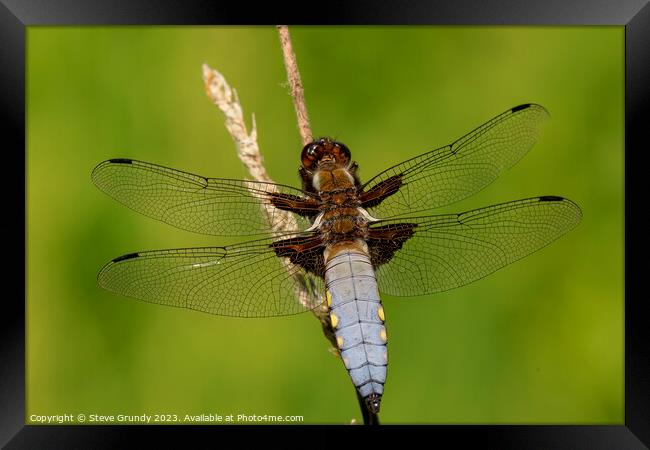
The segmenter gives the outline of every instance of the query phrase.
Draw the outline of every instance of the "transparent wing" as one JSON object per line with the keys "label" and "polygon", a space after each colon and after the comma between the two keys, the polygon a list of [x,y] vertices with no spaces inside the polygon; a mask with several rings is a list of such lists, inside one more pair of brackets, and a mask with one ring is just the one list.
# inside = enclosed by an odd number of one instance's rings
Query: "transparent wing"
{"label": "transparent wing", "polygon": [[376,176],[364,184],[363,191],[380,187],[390,191],[400,186],[397,192],[389,196],[377,205],[368,209],[374,217],[385,219],[415,212],[429,210],[456,202],[474,194],[491,183],[506,169],[510,168],[524,156],[536,142],[540,126],[548,117],[548,113],[542,106],[534,104],[524,104],[511,109],[501,114],[449,145],[427,152],[390,168]]}
{"label": "transparent wing", "polygon": [[369,240],[369,246],[372,259],[378,264],[377,277],[380,290],[385,293],[398,296],[414,296],[444,291],[470,283],[542,248],[573,228],[580,222],[582,216],[580,208],[570,200],[559,197],[545,196],[504,203],[458,214],[440,215],[378,222],[373,228],[379,227],[388,238]]}
{"label": "transparent wing", "polygon": [[[269,224],[275,224],[285,231],[292,229],[295,223],[300,230],[309,227],[309,221],[302,217],[274,208],[274,202],[299,202],[305,211],[310,214],[312,206],[308,201],[312,199],[309,194],[291,187],[270,183],[240,180],[208,178],[153,164],[129,159],[113,159],[101,163],[93,170],[92,179],[99,189],[135,211],[182,229],[209,235],[230,236],[274,234]],[[314,206],[313,213],[318,211]]]}
{"label": "transparent wing", "polygon": [[[322,272],[322,252],[305,252],[294,256],[293,263],[287,258],[276,256],[273,240],[252,241],[225,247],[188,248],[139,252],[121,256],[108,263],[98,274],[98,282],[100,286],[110,291],[152,303],[197,310],[218,315],[242,317],[264,317],[296,314],[312,309],[322,303],[323,281],[314,272]],[[310,238],[295,237],[290,242],[299,245]],[[312,268],[314,273],[301,268],[302,262]]]}

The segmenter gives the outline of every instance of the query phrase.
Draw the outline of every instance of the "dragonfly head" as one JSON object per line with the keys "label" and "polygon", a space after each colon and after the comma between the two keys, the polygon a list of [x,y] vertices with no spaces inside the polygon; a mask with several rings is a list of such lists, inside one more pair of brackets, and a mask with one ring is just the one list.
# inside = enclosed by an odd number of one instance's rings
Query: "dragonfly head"
{"label": "dragonfly head", "polygon": [[303,168],[311,172],[317,169],[330,169],[348,167],[351,161],[351,153],[347,146],[341,143],[326,137],[324,137],[307,144],[303,149],[301,155],[301,160]]}

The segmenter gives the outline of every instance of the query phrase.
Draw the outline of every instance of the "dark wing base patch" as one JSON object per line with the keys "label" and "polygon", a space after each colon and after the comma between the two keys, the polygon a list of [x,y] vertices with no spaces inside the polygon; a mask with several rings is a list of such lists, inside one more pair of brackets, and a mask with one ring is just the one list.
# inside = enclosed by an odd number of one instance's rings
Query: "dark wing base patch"
{"label": "dark wing base patch", "polygon": [[383,200],[397,192],[403,184],[402,179],[402,173],[397,175],[394,175],[380,182],[365,192],[361,193],[360,198],[362,205],[362,207],[367,209],[379,205]]}
{"label": "dark wing base patch", "polygon": [[307,272],[324,279],[324,246],[320,237],[314,236],[306,238],[291,238],[277,241],[272,243],[271,246],[278,257],[285,257],[289,259],[291,263],[302,268]]}
{"label": "dark wing base patch", "polygon": [[401,249],[405,242],[414,235],[417,224],[413,223],[398,223],[396,224],[386,225],[374,228],[370,228],[367,240],[367,243],[372,263],[375,268],[380,266],[390,261],[396,251]]}

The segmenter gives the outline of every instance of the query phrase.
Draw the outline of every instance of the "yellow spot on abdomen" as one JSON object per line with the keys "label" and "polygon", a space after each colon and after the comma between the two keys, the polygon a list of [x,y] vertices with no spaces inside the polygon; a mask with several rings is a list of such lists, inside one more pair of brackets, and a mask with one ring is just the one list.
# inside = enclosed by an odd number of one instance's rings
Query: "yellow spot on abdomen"
{"label": "yellow spot on abdomen", "polygon": [[338,317],[333,313],[330,314],[331,323],[333,328],[336,328],[338,324]]}
{"label": "yellow spot on abdomen", "polygon": [[326,298],[328,307],[331,307],[332,297],[331,299],[331,294],[329,290],[327,290],[326,293]]}
{"label": "yellow spot on abdomen", "polygon": [[380,337],[381,339],[384,343],[387,342],[387,336],[385,327],[382,327],[380,333]]}
{"label": "yellow spot on abdomen", "polygon": [[344,343],[344,341],[343,337],[339,336],[338,336],[336,340],[337,340],[337,344],[339,348],[342,348]]}
{"label": "yellow spot on abdomen", "polygon": [[378,309],[377,313],[379,318],[383,322],[385,321],[385,317],[383,308],[381,305]]}

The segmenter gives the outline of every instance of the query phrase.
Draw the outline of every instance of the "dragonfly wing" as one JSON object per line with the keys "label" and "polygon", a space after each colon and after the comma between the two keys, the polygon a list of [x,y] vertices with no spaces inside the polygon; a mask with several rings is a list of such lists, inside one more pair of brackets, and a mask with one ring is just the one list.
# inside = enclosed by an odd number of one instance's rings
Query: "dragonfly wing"
{"label": "dragonfly wing", "polygon": [[[182,229],[208,235],[231,236],[275,234],[309,227],[310,223],[306,216],[316,214],[318,209],[313,197],[301,190],[279,184],[242,180],[209,178],[145,162],[128,159],[111,159],[100,164],[93,170],[92,180],[102,191],[135,211]],[[277,208],[278,205],[291,206],[305,214],[304,218]]]}
{"label": "dragonfly wing", "polygon": [[382,221],[371,227],[368,243],[380,290],[386,294],[400,296],[415,296],[444,291],[468,284],[542,248],[575,227],[580,221],[582,216],[580,208],[570,200],[553,196],[545,196],[504,203],[457,214],[438,215]]}
{"label": "dragonfly wing", "polygon": [[534,104],[524,104],[511,109],[497,116],[451,144],[425,153],[396,165],[377,175],[363,185],[363,190],[369,198],[368,207],[371,214],[377,218],[386,219],[419,211],[429,210],[456,202],[474,194],[493,182],[500,174],[520,160],[532,147],[537,139],[540,126],[548,117],[548,113],[542,106]]}
{"label": "dragonfly wing", "polygon": [[[293,252],[290,258],[278,256],[277,241],[266,239],[247,242],[225,247],[188,248],[150,251],[127,254],[112,260],[98,273],[98,282],[100,286],[110,291],[153,303],[197,310],[218,315],[242,317],[266,317],[296,314],[315,308],[322,302],[324,289],[322,278],[317,274],[323,271],[322,252],[315,248],[298,253]],[[283,241],[298,247],[313,240],[312,236],[302,237],[292,237]]]}

